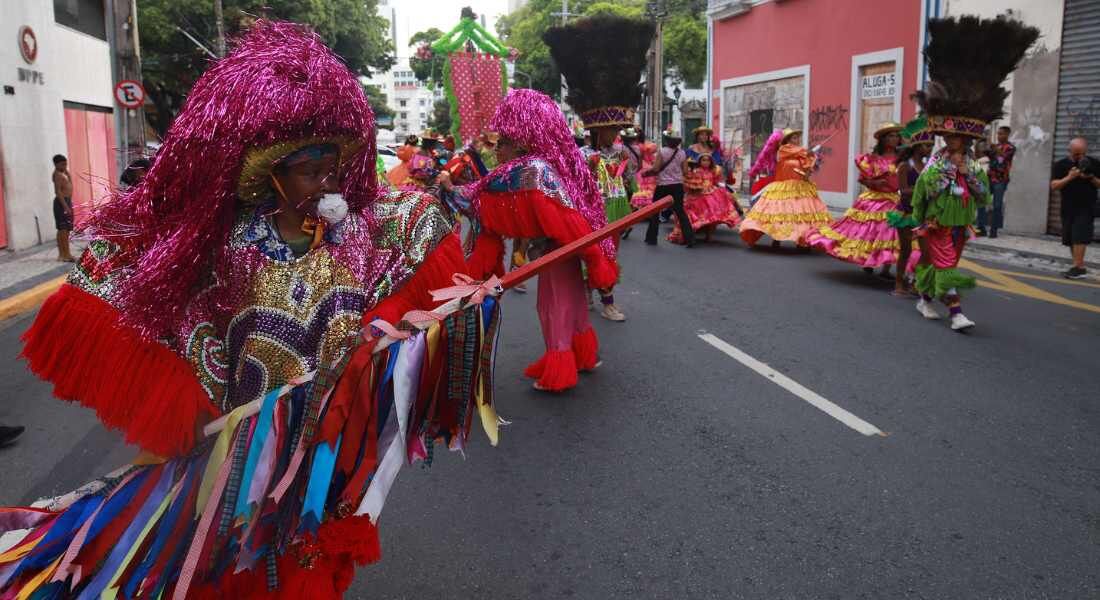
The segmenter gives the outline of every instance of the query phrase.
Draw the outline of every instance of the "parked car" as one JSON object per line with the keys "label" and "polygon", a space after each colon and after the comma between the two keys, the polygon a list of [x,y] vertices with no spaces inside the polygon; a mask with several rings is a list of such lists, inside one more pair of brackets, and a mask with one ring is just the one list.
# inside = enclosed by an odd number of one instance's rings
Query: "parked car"
{"label": "parked car", "polygon": [[400,160],[393,149],[385,146],[378,146],[378,155],[382,157],[383,162],[387,171],[400,164]]}

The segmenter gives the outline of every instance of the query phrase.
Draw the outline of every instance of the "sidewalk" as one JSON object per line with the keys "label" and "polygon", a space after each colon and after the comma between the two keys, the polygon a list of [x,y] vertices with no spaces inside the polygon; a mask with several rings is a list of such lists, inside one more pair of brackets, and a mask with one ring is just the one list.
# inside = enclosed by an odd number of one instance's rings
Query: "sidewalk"
{"label": "sidewalk", "polygon": [[[72,267],[72,263],[61,263],[56,260],[57,254],[56,246],[52,242],[17,252],[0,252],[0,321],[19,315],[37,308],[45,298],[59,287]],[[73,253],[78,256],[84,245],[73,243],[72,248]]]}
{"label": "sidewalk", "polygon": [[[1072,265],[1069,249],[1062,245],[1059,237],[1047,235],[1031,236],[1008,234],[1001,232],[996,239],[981,237],[972,238],[968,243],[968,247],[1025,258],[1033,258],[1042,259],[1064,264],[1068,267]],[[1100,270],[1100,251],[1090,247],[1086,254],[1086,267],[1091,270]]]}

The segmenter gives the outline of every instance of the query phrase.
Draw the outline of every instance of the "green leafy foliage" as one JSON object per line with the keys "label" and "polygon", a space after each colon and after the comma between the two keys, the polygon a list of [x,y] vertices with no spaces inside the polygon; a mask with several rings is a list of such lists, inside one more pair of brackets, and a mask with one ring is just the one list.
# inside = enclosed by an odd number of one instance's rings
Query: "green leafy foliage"
{"label": "green leafy foliage", "polygon": [[670,17],[664,26],[664,45],[667,67],[674,72],[676,77],[688,87],[696,88],[702,87],[706,74],[706,45],[707,27],[703,20],[695,16],[684,14],[678,14]]}
{"label": "green leafy foliage", "polygon": [[[162,136],[180,108],[190,88],[210,63],[211,56],[180,31],[185,31],[212,52],[216,51],[216,27],[211,0],[138,0],[138,26],[142,54],[144,83],[155,109],[148,117],[152,125]],[[226,37],[231,38],[249,27],[256,17],[265,14],[273,19],[293,21],[310,25],[353,71],[364,75],[389,69],[394,63],[394,49],[389,37],[389,21],[377,14],[377,0],[223,0]]]}
{"label": "green leafy foliage", "polygon": [[428,125],[429,128],[443,134],[448,134],[451,130],[452,126],[451,109],[450,104],[445,97],[434,102],[432,112],[429,116]]}
{"label": "green leafy foliage", "polygon": [[[418,80],[428,83],[433,87],[441,84],[444,64],[447,57],[441,53],[433,53],[432,57],[428,59],[419,58],[413,54],[409,61],[412,70]],[[415,33],[409,40],[409,47],[417,48],[425,44],[429,45],[444,35],[443,31],[433,27],[427,30]]]}

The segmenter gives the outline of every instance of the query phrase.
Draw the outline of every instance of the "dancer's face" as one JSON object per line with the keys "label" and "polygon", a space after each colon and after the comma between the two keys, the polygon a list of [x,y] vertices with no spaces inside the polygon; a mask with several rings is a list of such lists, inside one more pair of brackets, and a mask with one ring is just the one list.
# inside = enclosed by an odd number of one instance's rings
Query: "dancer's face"
{"label": "dancer's face", "polygon": [[892,132],[885,135],[883,140],[884,146],[888,149],[893,150],[897,148],[900,143],[900,136],[897,132]]}
{"label": "dancer's face", "polygon": [[317,216],[317,206],[322,195],[328,193],[336,193],[340,191],[338,167],[338,156],[334,153],[298,162],[276,170],[273,176],[278,184],[275,191],[280,211],[294,218],[303,220],[307,216]]}
{"label": "dancer's face", "polygon": [[959,151],[964,151],[969,141],[967,137],[960,135],[950,135],[945,137],[945,143],[948,150],[953,153]]}
{"label": "dancer's face", "polygon": [[501,135],[494,149],[496,157],[499,163],[507,162],[526,154],[526,150],[518,145],[516,141],[508,137]]}
{"label": "dancer's face", "polygon": [[802,145],[802,137],[801,133],[796,133],[787,138],[786,143],[791,144],[798,146]]}

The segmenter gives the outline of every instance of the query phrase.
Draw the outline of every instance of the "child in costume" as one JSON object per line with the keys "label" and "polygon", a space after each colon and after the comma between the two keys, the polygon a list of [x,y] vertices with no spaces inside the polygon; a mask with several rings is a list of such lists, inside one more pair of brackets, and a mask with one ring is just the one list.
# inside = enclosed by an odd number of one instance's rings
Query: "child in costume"
{"label": "child in costume", "polygon": [[[925,168],[935,137],[933,133],[927,130],[927,123],[923,116],[918,116],[907,123],[901,133],[904,144],[899,150],[896,161],[899,186],[899,203],[897,209],[887,214],[887,222],[897,230],[899,242],[898,264],[910,265],[911,272],[919,258],[919,254],[913,254],[913,245],[920,242],[913,237],[913,228],[921,225],[912,218],[912,202],[913,190],[920,174]],[[895,275],[895,287],[892,294],[897,297],[915,297],[919,295],[912,289],[910,274],[903,269],[897,269]]]}
{"label": "child in costume", "polygon": [[[601,194],[607,222],[613,222],[627,216],[631,211],[625,180],[632,177],[628,152],[617,140],[621,128],[633,125],[635,108],[641,101],[641,87],[637,85],[646,62],[646,55],[655,27],[647,21],[618,17],[605,16],[581,19],[561,27],[551,28],[542,36],[554,61],[569,87],[568,104],[579,114],[584,127],[591,132],[592,145],[585,153]],[[589,286],[599,291],[602,306],[601,317],[613,321],[622,322],[626,318],[616,305],[610,289],[599,286],[590,281]],[[612,242],[617,247],[619,240],[617,236]]]}
{"label": "child in costume", "polygon": [[[52,383],[56,397],[81,403],[144,452],[135,463],[39,509],[5,509],[0,531],[28,530],[0,559],[0,596],[24,598],[340,598],[351,583],[355,566],[380,559],[376,518],[398,470],[406,461],[425,457],[437,438],[461,449],[469,426],[462,416],[482,411],[484,424],[496,418],[464,390],[486,390],[493,343],[492,297],[431,327],[437,337],[404,333],[392,327],[413,309],[434,309],[431,290],[447,286],[465,267],[461,249],[437,200],[419,193],[380,193],[375,177],[375,122],[356,76],[312,33],[299,25],[259,21],[227,57],[211,65],[191,90],[146,178],[96,210],[88,228],[93,240],[63,287],[46,301],[25,338],[24,355],[34,373]],[[455,335],[474,356],[447,347]],[[382,348],[383,330],[399,341]]]}
{"label": "child in costume", "polygon": [[[573,138],[560,108],[547,96],[534,90],[518,89],[509,92],[492,117],[489,127],[500,136],[495,148],[500,165],[478,183],[458,188],[444,175],[440,181],[445,190],[468,199],[460,204],[470,207],[468,215],[479,223],[479,233],[467,261],[470,274],[479,277],[502,273],[506,238],[530,240],[528,253],[531,258],[583,237],[607,224],[603,204],[596,182]],[[592,288],[612,289],[618,275],[613,241],[609,239],[585,249],[579,257],[563,260],[539,273],[537,308],[546,348],[544,355],[525,369],[525,374],[535,380],[535,389],[558,392],[575,387],[578,381],[578,371],[594,370],[599,363],[597,336],[588,319],[585,282],[581,269],[582,260]]]}
{"label": "child in costume", "polygon": [[[685,193],[684,208],[690,219],[693,231],[704,234],[704,240],[709,242],[715,229],[720,225],[726,225],[732,228],[736,227],[740,219],[735,207],[736,201],[723,185],[723,177],[721,168],[714,164],[710,154],[704,154],[695,159],[689,159],[686,163],[686,171],[684,179]],[[678,218],[673,230],[668,237],[669,242],[680,244],[684,242]]]}
{"label": "child in costume", "polygon": [[801,145],[801,130],[786,129],[775,132],[770,136],[750,172],[750,180],[758,174],[775,173],[775,178],[760,193],[760,198],[746,215],[740,226],[740,235],[747,245],[752,246],[764,235],[771,237],[776,248],[782,241],[792,241],[804,246],[802,239],[806,232],[826,225],[832,220],[827,208],[819,198],[816,186],[809,180],[816,162],[816,156]]}
{"label": "child in costume", "polygon": [[873,151],[858,156],[855,160],[863,190],[851,208],[839,219],[833,223],[808,232],[804,240],[810,247],[819,249],[834,257],[857,265],[869,272],[881,266],[883,277],[889,277],[890,265],[897,263],[901,272],[907,271],[907,265],[898,262],[900,247],[897,230],[887,222],[889,212],[896,210],[900,200],[896,159],[896,151],[900,143],[901,124],[889,122],[882,125],[874,134],[876,145]]}
{"label": "child in costume", "polygon": [[[970,330],[975,324],[962,313],[959,290],[974,287],[975,279],[960,273],[957,268],[979,206],[989,206],[992,201],[988,177],[973,158],[970,147],[973,140],[982,139],[988,122],[1001,117],[1008,92],[1000,86],[1038,37],[1040,31],[1009,18],[983,19],[971,16],[957,18],[931,19],[928,25],[930,41],[924,53],[931,81],[926,89],[915,93],[914,97],[927,115],[929,130],[943,137],[946,145],[931,161],[917,179],[912,195],[913,219],[920,224],[913,233],[922,239],[922,258],[916,269],[916,287],[921,296],[917,303],[917,311],[928,320],[941,318],[932,305],[932,299],[940,299],[949,308],[951,328],[956,331]],[[999,49],[991,54],[984,50],[995,45]]]}

